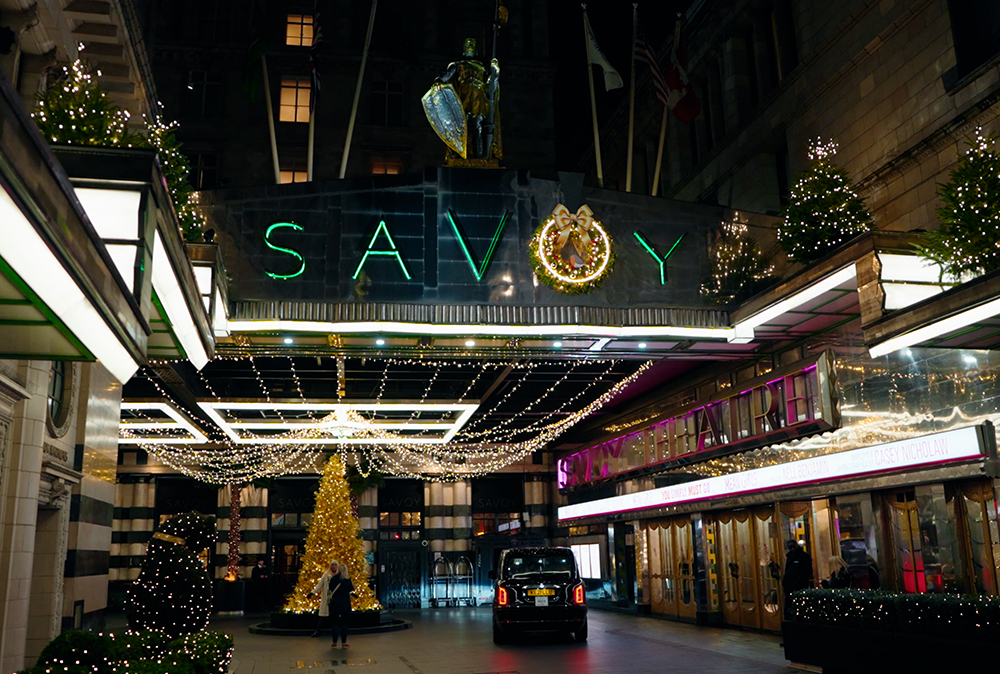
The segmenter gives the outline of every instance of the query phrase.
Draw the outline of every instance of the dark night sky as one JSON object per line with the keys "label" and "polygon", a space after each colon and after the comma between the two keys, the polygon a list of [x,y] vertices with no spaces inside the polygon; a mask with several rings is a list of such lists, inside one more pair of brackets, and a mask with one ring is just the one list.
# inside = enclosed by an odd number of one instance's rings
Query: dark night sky
{"label": "dark night sky", "polygon": [[[573,170],[579,156],[592,144],[593,135],[581,5],[579,0],[550,0],[549,29],[551,40],[551,54],[559,68],[555,93],[555,114],[557,166],[560,170]],[[599,120],[603,122],[616,109],[628,101],[632,21],[632,3],[625,0],[591,0],[587,5],[587,12],[599,46],[624,80],[624,87],[605,93],[602,72],[597,66],[593,67]],[[659,50],[673,32],[677,13],[690,5],[690,0],[649,0],[639,3],[639,25],[654,50]],[[666,73],[667,63],[661,58],[661,70]],[[638,65],[637,77],[641,77],[643,65]]]}

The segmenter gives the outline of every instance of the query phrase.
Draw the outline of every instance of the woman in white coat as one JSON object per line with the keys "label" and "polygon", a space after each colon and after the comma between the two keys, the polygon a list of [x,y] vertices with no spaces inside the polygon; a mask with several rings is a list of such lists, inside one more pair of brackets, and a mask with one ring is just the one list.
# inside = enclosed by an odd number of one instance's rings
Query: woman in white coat
{"label": "woman in white coat", "polygon": [[319,636],[324,618],[331,617],[332,629],[333,647],[337,647],[338,632],[344,649],[348,647],[347,639],[351,608],[350,593],[355,589],[349,577],[347,567],[333,560],[316,585],[306,596],[319,594],[320,598],[319,618],[320,623],[314,636]]}

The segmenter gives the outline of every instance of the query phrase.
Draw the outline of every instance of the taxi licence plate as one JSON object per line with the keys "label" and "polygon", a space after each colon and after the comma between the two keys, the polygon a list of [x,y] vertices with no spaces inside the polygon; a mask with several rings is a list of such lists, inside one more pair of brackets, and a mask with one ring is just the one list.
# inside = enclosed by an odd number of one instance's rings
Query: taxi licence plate
{"label": "taxi licence plate", "polygon": [[531,597],[548,596],[555,596],[555,589],[527,589],[527,596]]}

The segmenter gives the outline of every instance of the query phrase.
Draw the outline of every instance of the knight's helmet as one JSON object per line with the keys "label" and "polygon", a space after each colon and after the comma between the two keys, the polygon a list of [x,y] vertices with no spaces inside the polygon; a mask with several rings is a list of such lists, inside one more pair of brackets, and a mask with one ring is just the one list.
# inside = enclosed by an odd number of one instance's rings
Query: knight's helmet
{"label": "knight's helmet", "polygon": [[475,57],[478,55],[477,42],[476,38],[466,38],[464,42],[463,51],[463,56],[468,57]]}

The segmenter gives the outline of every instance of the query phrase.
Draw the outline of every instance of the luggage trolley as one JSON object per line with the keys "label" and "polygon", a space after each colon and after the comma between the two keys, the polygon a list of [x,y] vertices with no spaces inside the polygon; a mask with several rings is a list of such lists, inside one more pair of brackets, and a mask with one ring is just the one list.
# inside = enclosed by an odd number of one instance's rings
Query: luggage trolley
{"label": "luggage trolley", "polygon": [[471,606],[476,606],[476,598],[473,594],[472,584],[474,568],[469,558],[462,556],[455,561],[453,569],[452,582],[452,592],[451,596],[453,601],[456,606],[464,604]]}
{"label": "luggage trolley", "polygon": [[451,587],[453,575],[453,568],[451,562],[442,557],[438,557],[433,563],[431,570],[431,583],[432,597],[430,602],[434,607],[449,606],[453,601],[451,593]]}

